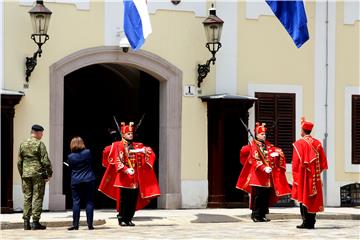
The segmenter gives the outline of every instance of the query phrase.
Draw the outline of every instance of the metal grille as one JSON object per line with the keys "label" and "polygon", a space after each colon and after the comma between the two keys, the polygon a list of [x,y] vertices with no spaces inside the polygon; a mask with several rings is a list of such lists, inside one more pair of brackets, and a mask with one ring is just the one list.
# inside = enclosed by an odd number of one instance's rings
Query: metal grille
{"label": "metal grille", "polygon": [[341,187],[340,189],[341,199],[341,207],[347,207],[360,206],[360,184],[358,183],[355,183],[347,185]]}

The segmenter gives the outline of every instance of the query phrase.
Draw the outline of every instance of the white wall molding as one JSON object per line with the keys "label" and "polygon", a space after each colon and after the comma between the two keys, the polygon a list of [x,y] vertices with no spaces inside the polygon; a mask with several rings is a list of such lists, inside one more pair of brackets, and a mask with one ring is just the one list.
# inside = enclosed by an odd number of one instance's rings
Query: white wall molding
{"label": "white wall molding", "polygon": [[[336,2],[332,1],[316,1],[315,24],[315,62],[315,71],[314,96],[315,100],[314,105],[314,121],[317,128],[314,137],[322,141],[324,140],[326,131],[328,135],[327,140],[326,153],[328,165],[328,170],[324,172],[323,177],[325,196],[325,206],[340,206],[340,193],[339,184],[336,180],[335,137],[335,100],[336,95],[335,82],[335,67],[336,27]],[[327,9],[326,4],[328,4],[328,26],[326,26],[326,19]],[[326,103],[326,88],[328,92],[328,102]],[[325,105],[326,105],[327,103],[327,118]],[[326,46],[326,42],[328,42],[328,49]],[[326,128],[326,118],[327,120],[327,131]],[[326,30],[328,27],[328,35]],[[329,59],[325,59],[327,55]],[[329,69],[325,69],[327,65]],[[328,80],[327,87],[326,86],[327,79]]]}
{"label": "white wall molding", "polygon": [[170,0],[155,0],[153,1],[148,1],[148,7],[149,13],[154,14],[155,14],[157,10],[164,10],[181,11],[185,11],[194,12],[196,17],[206,17],[208,14],[208,4],[207,0],[198,0],[182,1],[177,5],[172,4]]}
{"label": "white wall molding", "polygon": [[266,16],[274,16],[273,12],[272,11],[269,6],[268,6],[264,0],[246,0],[246,18],[249,19],[258,19],[261,15]]}
{"label": "white wall molding", "polygon": [[123,31],[123,15],[124,9],[122,0],[118,1],[110,0],[105,0],[104,5],[104,45],[107,46],[115,46],[119,45],[121,34]]}
{"label": "white wall molding", "polygon": [[358,0],[344,0],[344,24],[355,24],[355,21],[360,20],[360,1]]}
{"label": "white wall molding", "polygon": [[[44,2],[45,6],[47,2],[63,4],[74,4],[78,10],[90,10],[90,0],[45,0]],[[34,0],[18,0],[20,5],[25,6],[33,6],[36,1]]]}
{"label": "white wall molding", "polygon": [[0,1],[0,39],[0,85],[1,89],[4,89],[5,84],[4,83],[4,45],[4,14],[3,1]]}
{"label": "white wall molding", "polygon": [[238,37],[237,39],[238,26],[237,22],[238,8],[237,9],[238,3],[235,1],[218,1],[216,3],[217,16],[219,16],[225,23],[223,27],[221,39],[222,46],[216,56],[217,59],[216,64],[216,93],[222,93],[237,94],[237,68],[238,60],[237,55]]}
{"label": "white wall molding", "polygon": [[360,165],[358,164],[352,164],[352,110],[352,95],[360,95],[360,87],[347,87],[345,88],[344,99],[344,109],[345,113],[344,114],[344,140],[345,150],[344,148],[345,154],[345,162],[344,164],[345,172],[355,173],[359,173],[360,171]]}

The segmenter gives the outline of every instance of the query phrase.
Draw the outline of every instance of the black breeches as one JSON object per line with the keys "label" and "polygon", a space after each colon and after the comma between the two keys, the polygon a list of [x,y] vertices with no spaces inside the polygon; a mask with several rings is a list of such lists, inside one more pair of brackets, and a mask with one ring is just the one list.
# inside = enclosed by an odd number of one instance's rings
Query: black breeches
{"label": "black breeches", "polygon": [[131,221],[135,213],[137,200],[138,196],[138,189],[121,188],[120,208],[120,215],[123,222],[126,222]]}
{"label": "black breeches", "polygon": [[269,211],[269,202],[270,198],[271,188],[259,187],[253,187],[252,192],[252,198],[251,196],[252,204],[252,210],[253,217],[259,218],[263,218]]}

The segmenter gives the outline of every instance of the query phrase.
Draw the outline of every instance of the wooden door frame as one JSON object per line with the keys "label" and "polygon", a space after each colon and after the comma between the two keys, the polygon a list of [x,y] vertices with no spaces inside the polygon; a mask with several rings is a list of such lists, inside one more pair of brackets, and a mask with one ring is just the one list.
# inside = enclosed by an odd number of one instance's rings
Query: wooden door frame
{"label": "wooden door frame", "polygon": [[[208,113],[208,176],[209,188],[208,203],[207,207],[214,208],[229,207],[225,200],[224,173],[224,168],[225,168],[223,159],[224,153],[224,117],[227,106],[231,108],[236,107],[238,110],[241,117],[247,125],[249,115],[248,111],[253,105],[256,100],[256,98],[232,95],[212,95],[210,96],[204,96],[200,97],[202,101],[207,103]],[[244,134],[247,134],[245,128],[244,129]]]}
{"label": "wooden door frame", "polygon": [[[1,174],[1,213],[13,213],[13,166],[14,158],[13,154],[14,128],[13,120],[15,115],[15,107],[20,101],[24,93],[20,92],[9,92],[7,93],[1,93],[1,119],[2,125],[4,124],[8,125],[6,127],[2,128],[1,133],[1,173],[6,172],[6,174]],[[2,202],[4,197],[5,202]]]}

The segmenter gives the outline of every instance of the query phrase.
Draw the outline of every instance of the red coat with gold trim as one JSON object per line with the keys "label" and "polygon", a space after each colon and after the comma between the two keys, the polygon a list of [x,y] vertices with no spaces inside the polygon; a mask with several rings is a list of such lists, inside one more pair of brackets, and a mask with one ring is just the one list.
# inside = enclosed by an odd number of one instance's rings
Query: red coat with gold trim
{"label": "red coat with gold trim", "polygon": [[[272,196],[270,205],[276,203],[279,196],[289,195],[291,191],[285,174],[286,170],[286,160],[284,154],[280,148],[276,147],[269,142],[265,140],[265,147],[262,152],[263,156],[263,161],[259,150],[260,142],[253,140],[250,144],[243,147],[240,152],[240,162],[243,166],[237,182],[236,187],[251,194],[251,186],[266,187],[270,187],[274,188],[274,196]],[[264,171],[265,166],[270,166],[273,171],[269,174]]]}
{"label": "red coat with gold trim", "polygon": [[[153,167],[156,158],[155,154],[150,147],[146,147],[141,143],[132,142],[132,150],[129,150],[126,146],[126,142],[122,141],[118,141],[109,146],[106,147],[103,152],[103,166],[107,168],[99,187],[99,190],[103,192],[104,194],[117,201],[117,208],[119,209],[119,203],[121,195],[120,187],[127,188],[139,188],[139,195],[136,210],[138,210],[144,207],[149,203],[151,199],[160,195],[160,190]],[[134,175],[127,174],[126,171],[130,167],[134,169]],[[135,152],[140,150],[140,152]]]}
{"label": "red coat with gold trim", "polygon": [[294,148],[292,162],[293,181],[292,194],[292,198],[298,201],[307,207],[308,212],[314,213],[323,211],[323,197],[321,176],[320,175],[322,171],[328,169],[327,161],[323,147],[319,141],[309,135],[307,135],[300,139],[293,144]]}

